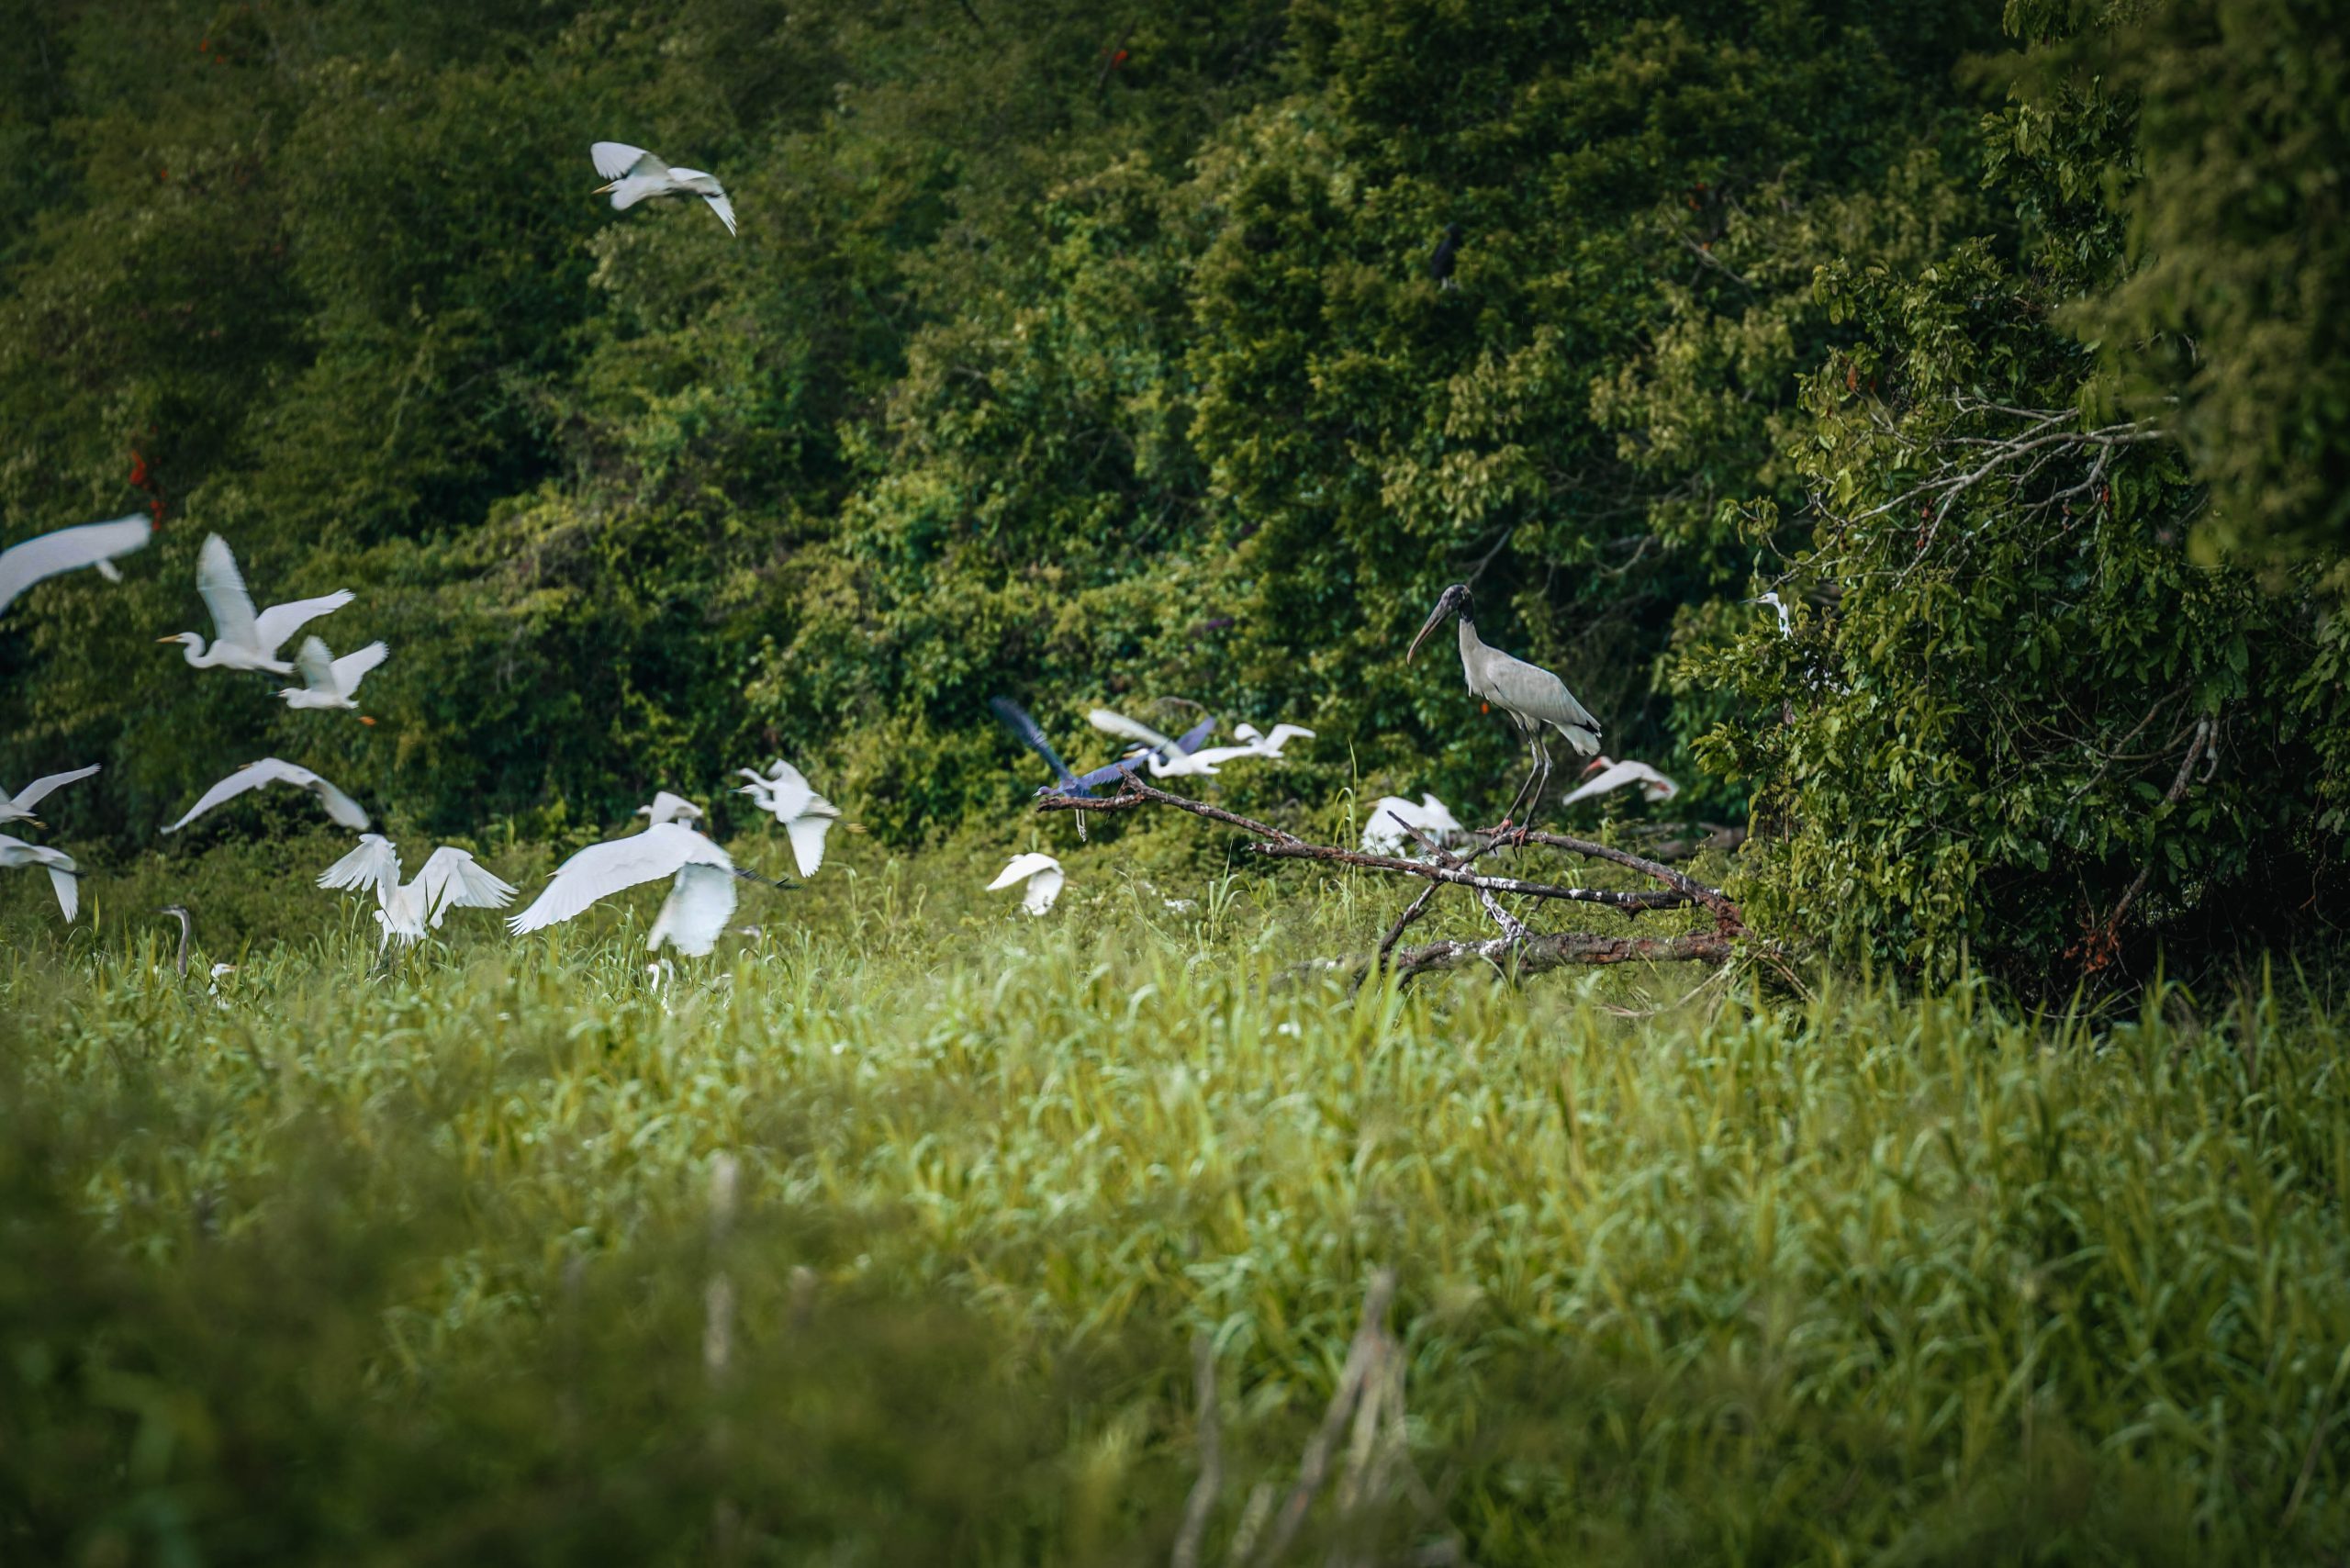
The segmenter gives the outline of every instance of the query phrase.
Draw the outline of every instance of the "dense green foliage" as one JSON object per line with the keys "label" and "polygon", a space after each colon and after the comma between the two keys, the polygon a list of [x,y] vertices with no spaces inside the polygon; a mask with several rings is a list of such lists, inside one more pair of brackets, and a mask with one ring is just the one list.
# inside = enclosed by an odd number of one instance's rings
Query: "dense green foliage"
{"label": "dense green foliage", "polygon": [[[1505,799],[1516,751],[1437,657],[1405,667],[1399,649],[1444,582],[1474,582],[1491,638],[1560,670],[1627,752],[1681,776],[1690,815],[1755,817],[1740,888],[1763,930],[1838,956],[2060,984],[2113,961],[2337,898],[2350,818],[2350,634],[2338,616],[2345,435],[2339,40],[2319,5],[2015,1],[2001,33],[1964,3],[1201,0],[1112,19],[1070,0],[686,0],[666,8],[487,0],[296,6],[170,0],[10,0],[0,241],[0,538],[158,504],[165,525],[121,588],[85,577],[45,585],[0,622],[0,778],[106,759],[72,826],[123,846],[262,750],[313,764],[397,818],[442,833],[566,834],[781,748],[892,844],[1006,812],[1042,777],[984,717],[989,692],[1020,696],[1080,756],[1086,706],[1189,697],[1232,719],[1298,718],[1326,737],[1285,773],[1227,779],[1242,805],[1326,807],[1344,785],[1441,790],[1472,815]],[[199,622],[189,567],[209,530],[228,535],[263,596],[364,588],[331,637],[394,643],[369,691],[376,731],[269,705],[258,679],[192,675],[151,637]],[[613,213],[590,195],[586,142],[609,135],[720,172],[744,222],[733,239],[697,204]],[[2048,442],[1956,493],[1930,489],[2019,436]],[[1740,599],[1768,586],[1799,606],[1792,641]],[[1449,279],[1427,265],[1448,223],[1463,236]]]}
{"label": "dense green foliage", "polygon": [[[140,885],[66,945],[12,917],[0,1005],[0,1551],[53,1562],[712,1561],[869,1562],[1164,1562],[1198,1459],[1186,1340],[1211,1334],[1223,1390],[1225,1486],[1204,1561],[1220,1562],[1256,1482],[1287,1485],[1331,1389],[1371,1270],[1395,1265],[1412,1454],[1435,1506],[1377,1498],[1352,1561],[1398,1563],[1449,1529],[1476,1562],[2313,1562],[2350,1538],[2350,1236],[2339,1220],[2350,1147],[2340,1014],[2321,999],[2150,991],[2138,1014],[2033,1023],[1998,1012],[1972,986],[1930,1002],[1838,988],[1784,1014],[1717,986],[1676,1007],[1621,975],[1531,994],[1472,980],[1403,995],[1266,983],[1291,952],[1366,942],[1388,901],[1336,880],[1314,899],[1213,883],[1188,915],[1108,875],[1075,884],[1050,923],[981,905],[965,862],[884,863],[876,852],[799,903],[789,934],[737,945],[655,994],[626,948],[570,929],[520,954],[466,916],[391,980],[367,985],[357,932],[256,947],[220,986],[175,977]],[[704,1371],[707,1283],[725,1272],[738,1324],[722,1379]],[[707,1193],[720,1152],[743,1160],[740,1217],[713,1238]],[[224,851],[205,886],[268,886],[268,865]],[[329,896],[309,890],[250,917],[310,924]],[[1294,1562],[1325,1561],[1326,1499]]]}

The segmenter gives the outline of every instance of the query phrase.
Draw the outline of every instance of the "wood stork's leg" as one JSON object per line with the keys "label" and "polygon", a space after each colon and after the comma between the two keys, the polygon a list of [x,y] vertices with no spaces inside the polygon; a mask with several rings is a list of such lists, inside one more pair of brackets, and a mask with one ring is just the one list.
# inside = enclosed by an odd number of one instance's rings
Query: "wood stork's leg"
{"label": "wood stork's leg", "polygon": [[1525,822],[1517,831],[1517,842],[1522,846],[1531,830],[1540,800],[1548,785],[1554,765],[1545,739],[1538,728],[1533,744],[1537,758],[1537,771],[1534,778],[1531,797],[1525,809]]}
{"label": "wood stork's leg", "polygon": [[[1507,830],[1512,826],[1520,804],[1526,800],[1528,791],[1534,782],[1535,773],[1529,772],[1528,778],[1514,796],[1510,807],[1497,826],[1492,831],[1497,834]],[[1529,744],[1529,758],[1538,771],[1539,761],[1539,745],[1534,738],[1534,731],[1523,731]]]}

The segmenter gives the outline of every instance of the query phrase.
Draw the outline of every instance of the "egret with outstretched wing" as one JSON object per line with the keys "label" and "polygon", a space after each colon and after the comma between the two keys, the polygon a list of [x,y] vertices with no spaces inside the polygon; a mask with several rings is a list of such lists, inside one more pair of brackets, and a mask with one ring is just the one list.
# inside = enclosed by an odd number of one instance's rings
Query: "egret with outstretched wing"
{"label": "egret with outstretched wing", "polygon": [[815,791],[799,769],[778,758],[772,762],[767,776],[744,767],[737,772],[753,782],[737,791],[752,795],[756,805],[772,813],[786,829],[800,875],[811,878],[822,865],[827,832],[841,814],[838,809]]}
{"label": "egret with outstretched wing", "polygon": [[294,666],[277,657],[277,650],[293,633],[312,620],[351,603],[354,596],[347,590],[273,606],[257,612],[229,548],[218,534],[207,536],[197,555],[197,587],[215,624],[215,638],[208,650],[200,633],[184,633],[159,638],[158,642],[184,644],[185,662],[197,668],[222,667],[291,675]]}
{"label": "egret with outstretched wing", "polygon": [[75,918],[78,909],[78,865],[70,856],[50,847],[29,844],[0,833],[0,868],[38,866],[47,870],[58,902],[68,924]]}
{"label": "egret with outstretched wing", "polygon": [[319,799],[330,819],[352,831],[364,832],[371,824],[368,815],[351,797],[315,772],[274,757],[264,757],[246,766],[211,787],[182,818],[162,830],[166,834],[176,832],[205,812],[240,794],[274,784],[285,783],[308,791]]}
{"label": "egret with outstretched wing", "polygon": [[672,166],[647,150],[619,142],[600,141],[591,144],[591,158],[598,172],[610,182],[590,194],[610,194],[614,209],[624,209],[646,198],[689,195],[703,197],[733,235],[738,230],[732,204],[715,177],[703,171]]}
{"label": "egret with outstretched wing", "polygon": [[1584,768],[1588,779],[1561,801],[1561,807],[1638,783],[1644,798],[1652,803],[1668,800],[1679,792],[1677,783],[1648,765],[1636,761],[1616,762],[1602,755]]}
{"label": "egret with outstretched wing", "polygon": [[317,880],[319,888],[341,890],[375,890],[379,907],[375,915],[383,933],[382,946],[397,940],[406,946],[423,938],[428,925],[438,930],[447,911],[453,908],[504,908],[518,890],[483,868],[464,850],[445,845],[429,856],[414,879],[402,886],[397,846],[380,834],[364,834],[358,847],[330,866]]}
{"label": "egret with outstretched wing", "polygon": [[0,823],[28,820],[38,826],[44,825],[34,816],[33,807],[57,789],[90,777],[99,772],[102,765],[92,765],[78,769],[36,778],[12,797],[4,787],[0,787]]}
{"label": "egret with outstretched wing", "polygon": [[507,922],[510,932],[520,935],[576,917],[602,898],[632,887],[668,877],[675,880],[647,940],[656,951],[666,941],[682,953],[698,957],[709,953],[735,909],[735,879],[764,880],[736,868],[723,848],[688,826],[673,821],[656,822],[639,834],[584,848],[559,866],[536,901]]}
{"label": "egret with outstretched wing", "polygon": [[986,890],[993,892],[1026,881],[1022,908],[1033,917],[1048,913],[1065,885],[1065,875],[1058,860],[1048,855],[1033,852],[1015,856]]}
{"label": "egret with outstretched wing", "polygon": [[648,827],[666,823],[699,822],[705,817],[702,809],[670,791],[656,791],[655,799],[649,805],[637,808],[634,814],[648,817]]}
{"label": "egret with outstretched wing", "polygon": [[[295,658],[305,685],[282,689],[279,694],[292,709],[338,709],[356,711],[354,694],[362,679],[387,657],[387,645],[380,640],[336,659],[324,642],[315,635],[305,638]],[[361,722],[372,724],[374,721],[362,714]]]}
{"label": "egret with outstretched wing", "polygon": [[148,544],[153,526],[147,515],[140,513],[109,521],[80,525],[37,536],[0,552],[0,613],[24,591],[45,578],[92,566],[110,582],[122,580],[112,562]]}

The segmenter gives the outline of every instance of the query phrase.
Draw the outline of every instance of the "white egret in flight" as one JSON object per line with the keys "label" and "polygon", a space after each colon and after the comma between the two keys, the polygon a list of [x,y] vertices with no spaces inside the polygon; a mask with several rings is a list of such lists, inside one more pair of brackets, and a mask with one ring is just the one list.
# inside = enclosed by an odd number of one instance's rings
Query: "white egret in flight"
{"label": "white egret in flight", "polygon": [[1362,834],[1362,849],[1367,853],[1416,857],[1421,843],[1407,829],[1415,828],[1439,846],[1462,836],[1466,831],[1446,806],[1434,794],[1425,791],[1418,805],[1402,797],[1385,796],[1375,801]]}
{"label": "white egret in flight", "polygon": [[736,791],[751,795],[758,808],[771,812],[786,829],[800,873],[811,878],[822,865],[827,830],[840,816],[839,809],[816,793],[800,770],[778,758],[772,761],[767,776],[744,767],[737,772],[753,782]]}
{"label": "white egret in flight", "polygon": [[292,673],[293,666],[277,658],[277,650],[293,633],[312,620],[351,603],[354,596],[347,590],[274,606],[257,612],[227,543],[215,533],[207,537],[198,555],[197,587],[214,622],[216,637],[208,651],[200,633],[184,633],[160,638],[158,642],[184,644],[186,663],[197,668],[224,667],[284,675]]}
{"label": "white egret in flight", "polygon": [[1031,916],[1041,916],[1050,910],[1065,885],[1065,874],[1058,861],[1047,854],[1032,852],[1015,856],[986,890],[995,892],[1024,880],[1027,885],[1021,907]]}
{"label": "white egret in flight", "polygon": [[182,818],[162,830],[166,834],[175,832],[211,808],[240,794],[277,783],[290,784],[317,795],[331,821],[351,830],[364,832],[370,824],[368,815],[351,797],[313,771],[274,757],[264,757],[236,771],[209,789]]}
{"label": "white egret in flight", "polygon": [[447,910],[456,907],[501,909],[510,902],[518,890],[480,867],[469,852],[447,845],[438,847],[427,857],[416,878],[403,886],[399,881],[400,863],[397,846],[384,836],[371,833],[362,835],[358,847],[326,869],[317,880],[322,890],[375,890],[379,907],[375,916],[382,931],[381,951],[397,939],[404,947],[423,939],[428,925],[438,930]]}
{"label": "white egret in flight", "polygon": [[669,165],[657,155],[641,148],[617,142],[600,141],[591,144],[591,156],[598,173],[610,182],[590,194],[610,193],[614,209],[624,209],[645,198],[686,195],[702,196],[733,235],[738,229],[730,200],[715,177],[702,171]]}
{"label": "white egret in flight", "polygon": [[1600,726],[1555,674],[1485,644],[1475,629],[1473,598],[1465,583],[1449,586],[1406,652],[1406,663],[1428,635],[1449,616],[1458,615],[1459,645],[1465,680],[1471,693],[1503,711],[1528,745],[1534,769],[1519,790],[1500,826],[1508,827],[1522,800],[1530,823],[1552,765],[1543,732],[1555,729],[1584,757],[1596,756],[1600,749]]}
{"label": "white egret in flight", "polygon": [[1148,749],[1142,759],[1154,778],[1213,775],[1217,766],[1208,752],[1185,750],[1180,743],[1127,716],[1104,708],[1094,708],[1088,712],[1089,721],[1096,729],[1137,742]]}
{"label": "white egret in flight", "polygon": [[657,791],[653,803],[636,809],[635,814],[648,817],[648,826],[675,823],[688,823],[701,821],[705,815],[700,808],[675,794],[665,790]]}
{"label": "white egret in flight", "polygon": [[[295,662],[302,676],[305,685],[282,689],[279,693],[291,709],[357,709],[353,695],[364,677],[386,660],[388,646],[380,640],[336,659],[322,640],[314,635],[304,638]],[[362,714],[361,722],[373,725],[375,720]]]}
{"label": "white egret in flight", "polygon": [[4,787],[0,787],[0,823],[28,820],[38,826],[43,825],[34,814],[32,808],[55,790],[95,775],[101,770],[101,765],[92,765],[81,768],[35,778],[12,797]]}
{"label": "white egret in flight", "polygon": [[704,835],[677,821],[655,821],[640,834],[586,847],[560,865],[535,901],[506,924],[518,935],[573,918],[609,894],[663,878],[676,879],[647,939],[656,952],[665,942],[674,943],[680,953],[696,957],[708,955],[733,913],[736,902],[735,879],[764,880],[736,868],[724,850]]}
{"label": "white egret in flight", "polygon": [[80,525],[37,536],[0,552],[0,613],[18,596],[41,579],[93,566],[111,583],[122,580],[113,560],[147,545],[153,527],[148,516],[140,512],[110,521]]}
{"label": "white egret in flight", "polygon": [[1235,726],[1234,733],[1240,745],[1205,749],[1198,752],[1195,760],[1210,770],[1227,762],[1254,757],[1281,759],[1283,746],[1293,737],[1314,738],[1315,731],[1303,726],[1286,723],[1277,724],[1270,734],[1262,734],[1250,724],[1243,722]]}
{"label": "white egret in flight", "polygon": [[1668,800],[1678,794],[1677,783],[1648,765],[1636,761],[1616,762],[1602,755],[1584,768],[1587,780],[1562,799],[1559,804],[1565,806],[1637,783],[1644,798],[1652,803]]}
{"label": "white egret in flight", "polygon": [[29,844],[0,833],[0,868],[39,866],[46,869],[66,922],[72,923],[78,911],[78,867],[70,856],[50,847]]}

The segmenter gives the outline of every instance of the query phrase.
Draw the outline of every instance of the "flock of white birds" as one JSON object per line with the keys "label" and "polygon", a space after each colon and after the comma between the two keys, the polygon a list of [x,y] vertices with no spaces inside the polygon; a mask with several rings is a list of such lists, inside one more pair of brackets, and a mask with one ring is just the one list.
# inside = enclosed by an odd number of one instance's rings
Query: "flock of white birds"
{"label": "flock of white birds", "polygon": [[[709,954],[734,914],[738,880],[762,881],[694,825],[704,819],[700,808],[666,790],[636,813],[649,819],[641,832],[584,848],[558,866],[537,898],[505,924],[517,935],[570,920],[614,892],[666,879],[671,888],[647,938],[655,952],[666,944],[691,957]],[[162,833],[169,834],[238,795],[282,783],[312,793],[330,821],[361,835],[357,846],[319,875],[319,887],[375,897],[383,953],[417,944],[454,908],[504,909],[519,892],[454,846],[437,846],[405,883],[398,851],[352,797],[308,767],[265,756],[218,781]],[[257,609],[228,543],[212,533],[198,552],[196,587],[212,622],[212,637],[185,631],[158,640],[181,644],[188,666],[300,678],[276,693],[290,709],[357,713],[361,684],[390,654],[380,639],[337,656],[319,634],[306,635],[288,659],[280,653],[298,631],[355,601],[347,589]],[[1154,778],[1207,777],[1240,759],[1281,760],[1285,744],[1315,734],[1300,724],[1235,725],[1236,745],[1203,747],[1210,723],[1178,741],[1131,717],[1098,707],[1088,715],[1093,727],[1136,745],[1120,762],[1089,778],[1145,767]],[[116,562],[150,543],[152,521],[137,515],[49,532],[0,552],[0,613],[38,581],[85,567],[119,582]],[[596,141],[590,158],[616,210],[655,196],[702,198],[733,234],[738,227],[730,198],[711,174],[671,165],[642,147]],[[827,833],[842,814],[790,764],[774,758],[765,773],[743,767],[743,793],[783,828],[801,878],[813,878],[822,862]],[[1394,856],[1463,837],[1461,824],[1432,793],[1417,803],[1390,796],[1376,802],[1361,840],[1366,852]],[[44,869],[67,922],[77,916],[79,867],[68,853],[0,832],[0,867]],[[1066,885],[1066,870],[1050,854],[1017,854],[987,890],[1023,889],[1021,906],[1031,916],[1047,913]],[[1636,784],[1651,801],[1671,798],[1677,786],[1647,765],[1597,757],[1567,804]],[[0,786],[0,825],[41,824],[33,809],[54,790],[100,772],[96,764],[36,778],[13,794]],[[1026,735],[1068,782],[1077,783],[1023,714]]]}

